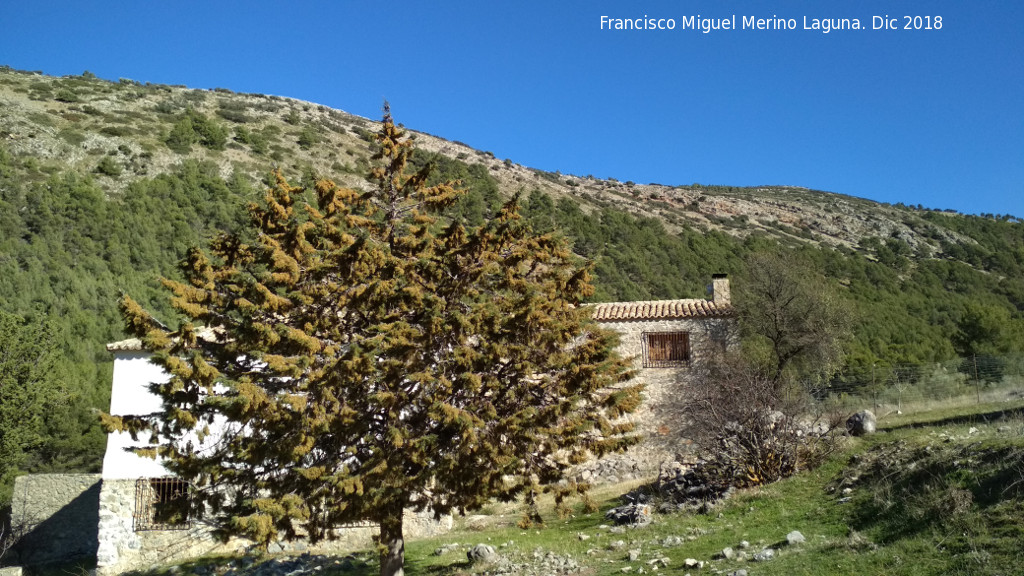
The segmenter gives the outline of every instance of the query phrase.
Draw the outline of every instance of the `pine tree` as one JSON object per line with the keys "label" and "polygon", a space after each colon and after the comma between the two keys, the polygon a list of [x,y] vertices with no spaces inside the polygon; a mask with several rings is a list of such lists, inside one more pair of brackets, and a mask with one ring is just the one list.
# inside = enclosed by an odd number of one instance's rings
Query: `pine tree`
{"label": "pine tree", "polygon": [[[152,388],[163,398],[164,413],[138,419],[105,417],[108,429],[150,430],[169,440],[156,449],[171,470],[195,484],[194,511],[208,509],[221,520],[221,533],[243,535],[263,544],[305,535],[314,541],[331,537],[332,529],[346,522],[370,520],[380,523],[381,575],[401,574],[404,560],[403,509],[427,510],[439,515],[479,508],[491,498],[508,500],[552,489],[558,502],[587,486],[558,484],[570,466],[637,441],[631,426],[617,419],[639,405],[639,387],[630,384],[627,363],[615,354],[615,336],[598,328],[580,302],[592,292],[588,267],[579,265],[561,238],[533,233],[510,200],[491,221],[470,229],[443,214],[462,194],[450,182],[428,187],[429,166],[407,175],[412,144],[385,109],[369,192],[344,189],[325,179],[315,184],[315,200],[278,174],[263,203],[250,206],[251,230],[213,241],[208,254],[195,248],[181,265],[186,282],[162,281],[173,294],[172,303],[187,320],[177,330],[166,329],[129,297],[121,302],[126,324],[173,378]],[[220,438],[204,450],[194,441],[212,433]]]}
{"label": "pine tree", "polygon": [[57,349],[54,343],[53,324],[43,319],[27,319],[0,311],[0,505],[10,504],[14,477],[27,462],[31,451],[40,447],[45,442],[43,420],[47,412],[53,410],[62,393],[59,382],[62,375],[56,370]]}

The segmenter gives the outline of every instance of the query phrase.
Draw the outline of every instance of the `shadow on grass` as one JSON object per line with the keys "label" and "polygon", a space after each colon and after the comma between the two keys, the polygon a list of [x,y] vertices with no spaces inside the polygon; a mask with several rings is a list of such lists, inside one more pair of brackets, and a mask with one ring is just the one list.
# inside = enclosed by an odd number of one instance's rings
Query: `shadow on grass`
{"label": "shadow on grass", "polygon": [[379,574],[379,565],[366,554],[303,554],[299,556],[255,556],[251,555],[206,557],[177,564],[170,564],[153,569],[124,572],[125,576],[226,576],[267,575],[301,573],[314,573],[324,576],[369,576]]}
{"label": "shadow on grass", "polygon": [[1007,511],[1024,508],[1024,445],[1004,442],[1000,444],[976,442],[969,444],[910,446],[903,442],[880,445],[866,454],[851,470],[844,471],[848,478],[856,478],[854,499],[850,511],[850,525],[854,530],[871,532],[878,543],[889,544],[900,540],[931,536],[947,542],[949,547],[979,537],[1000,539],[1007,535],[1015,540],[1023,534],[1018,528],[1006,532],[1006,524],[1021,526],[1015,513],[1007,515]]}
{"label": "shadow on grass", "polygon": [[424,575],[441,575],[467,573],[470,569],[470,563],[468,560],[458,561],[442,564],[431,563],[425,558],[411,558],[407,557],[405,563],[405,572],[411,576]]}
{"label": "shadow on grass", "polygon": [[892,425],[881,425],[882,430],[891,431],[908,430],[940,426],[951,426],[983,423],[988,424],[996,421],[1024,417],[1024,407],[1016,406],[1011,408],[990,411],[949,416]]}

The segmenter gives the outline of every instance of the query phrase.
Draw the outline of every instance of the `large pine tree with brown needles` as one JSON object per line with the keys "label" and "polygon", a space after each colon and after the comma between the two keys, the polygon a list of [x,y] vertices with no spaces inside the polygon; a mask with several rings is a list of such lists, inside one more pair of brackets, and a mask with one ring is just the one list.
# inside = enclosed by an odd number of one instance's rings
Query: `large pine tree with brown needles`
{"label": "large pine tree with brown needles", "polygon": [[[173,471],[194,484],[193,511],[216,519],[222,533],[246,536],[260,543],[305,536],[315,541],[326,538],[342,523],[370,520],[380,523],[381,575],[401,574],[404,560],[403,509],[428,510],[439,515],[481,507],[489,499],[528,498],[557,484],[572,465],[637,441],[630,426],[617,419],[639,405],[639,387],[630,384],[627,364],[614,353],[615,337],[597,327],[580,303],[592,290],[587,267],[580,265],[561,238],[533,233],[520,217],[514,199],[483,226],[470,229],[444,215],[462,193],[451,183],[427,186],[428,171],[405,173],[413,144],[385,110],[369,192],[344,189],[324,179],[310,191],[291,186],[279,175],[261,204],[250,206],[251,229],[244,234],[221,236],[205,252],[195,248],[183,263],[184,282],[163,280],[185,321],[176,329],[165,328],[129,297],[121,302],[126,324],[172,378],[152,388],[163,398],[163,413],[139,418],[105,418],[108,429],[151,430],[166,440],[155,449]],[[555,490],[557,500],[586,487],[564,484]]]}

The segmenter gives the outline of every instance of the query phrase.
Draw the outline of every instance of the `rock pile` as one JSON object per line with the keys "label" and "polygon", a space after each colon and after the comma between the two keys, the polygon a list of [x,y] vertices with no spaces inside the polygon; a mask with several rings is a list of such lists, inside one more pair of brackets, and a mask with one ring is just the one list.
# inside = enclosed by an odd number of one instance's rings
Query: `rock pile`
{"label": "rock pile", "polygon": [[656,493],[670,504],[675,504],[678,508],[706,505],[726,497],[734,490],[731,483],[725,481],[717,475],[708,474],[702,466],[705,462],[699,461],[675,462],[663,464],[657,480],[654,486]]}
{"label": "rock pile", "polygon": [[646,472],[636,460],[615,456],[602,458],[596,461],[584,465],[578,469],[575,479],[578,482],[596,485],[603,484],[615,484],[623,481],[639,479],[646,477]]}
{"label": "rock pile", "polygon": [[652,518],[652,511],[650,505],[643,503],[631,503],[608,510],[605,517],[617,525],[638,526],[644,526],[650,523]]}

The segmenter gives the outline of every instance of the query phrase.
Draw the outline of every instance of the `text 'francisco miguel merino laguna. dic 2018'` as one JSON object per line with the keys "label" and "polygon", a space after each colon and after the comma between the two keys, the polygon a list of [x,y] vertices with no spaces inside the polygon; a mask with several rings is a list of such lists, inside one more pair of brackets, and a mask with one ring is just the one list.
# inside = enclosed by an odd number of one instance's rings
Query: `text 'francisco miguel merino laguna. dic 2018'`
{"label": "text 'francisco miguel merino laguna. dic 2018'", "polygon": [[913,16],[891,17],[887,15],[870,17],[870,29],[857,18],[810,18],[804,15],[799,21],[795,18],[783,18],[775,16],[764,18],[732,15],[724,18],[715,18],[703,17],[699,14],[673,18],[657,18],[646,15],[640,18],[616,18],[604,15],[600,16],[600,30],[690,30],[699,31],[706,34],[712,31],[727,30],[810,30],[825,33],[840,30],[896,30],[900,29],[927,30],[938,30],[942,28],[942,16]]}

